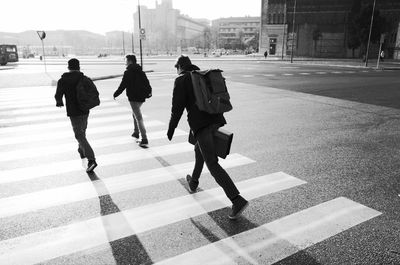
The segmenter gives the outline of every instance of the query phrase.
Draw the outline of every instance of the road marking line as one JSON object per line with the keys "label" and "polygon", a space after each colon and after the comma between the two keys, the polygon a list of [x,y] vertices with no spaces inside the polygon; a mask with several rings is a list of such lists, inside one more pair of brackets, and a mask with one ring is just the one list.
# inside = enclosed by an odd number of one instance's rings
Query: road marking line
{"label": "road marking line", "polygon": [[[44,155],[46,156],[70,152],[77,152],[77,146],[76,141],[71,139],[70,143],[62,143],[55,146],[49,146],[26,148],[16,150],[0,152],[0,161],[1,162],[30,158],[36,158]],[[134,139],[127,135],[125,136],[117,136],[91,140],[90,141],[91,146],[95,149],[103,147],[113,146],[133,143]],[[162,130],[161,131],[149,132],[147,134],[148,138],[151,140],[166,138],[166,131]],[[179,136],[188,135],[188,133],[180,129],[176,129],[174,135],[175,136]],[[125,130],[130,128],[133,126],[126,126]],[[1,163],[0,164],[0,169],[2,165]]]}
{"label": "road marking line", "polygon": [[320,74],[323,75],[328,73],[326,72],[316,72],[316,74]]}
{"label": "road marking line", "polygon": [[342,74],[342,72],[338,71],[333,71],[330,73],[335,74]]}
{"label": "road marking line", "polygon": [[242,77],[247,78],[254,77],[254,75],[241,75]]}
{"label": "road marking line", "polygon": [[238,264],[242,261],[248,261],[242,263],[259,264],[273,264],[311,246],[353,227],[380,215],[381,213],[377,211],[343,197],[340,197],[332,200],[287,216],[242,233],[221,240],[216,242],[157,263],[158,265],[177,264],[189,264],[194,265],[199,264]]}
{"label": "road marking line", "polygon": [[[66,115],[65,112],[61,113],[61,112],[55,109],[53,113],[31,115],[27,116],[14,116],[14,118],[12,118],[0,119],[0,125],[5,124],[17,123],[22,122],[27,122],[46,121],[64,119]],[[99,115],[116,114],[128,114],[133,112],[128,110],[130,109],[120,106],[116,106],[113,108],[101,108],[91,111],[90,116],[92,118],[98,117]]]}
{"label": "road marking line", "polygon": [[263,76],[268,77],[274,77],[277,75],[273,74],[263,74]]}
{"label": "road marking line", "polygon": [[[101,196],[114,194],[125,191],[129,191],[182,178],[185,174],[193,169],[194,162],[189,162],[170,166],[138,172],[113,177],[98,181],[80,183],[72,185],[30,193],[0,199],[0,218],[3,218],[48,208],[67,204],[85,200]],[[220,161],[222,168],[232,168],[256,162],[239,154],[231,154],[225,159]],[[106,188],[97,190],[104,190],[99,195],[95,186],[103,186]],[[203,173],[209,172],[207,168],[204,168]]]}
{"label": "road marking line", "polygon": [[[0,115],[17,115],[30,114],[49,113],[57,111],[57,110],[54,105],[50,107],[43,107],[29,108],[5,110],[0,110]],[[118,106],[124,107],[126,107],[122,105],[115,102],[110,102],[112,101],[106,102],[102,102],[101,103],[100,107],[96,108],[90,112],[96,111],[100,111],[104,108],[106,108]],[[64,118],[65,116],[65,110],[63,110]]]}
{"label": "road marking line", "polygon": [[[43,131],[47,132],[46,135],[51,138],[57,139],[73,135],[72,130],[71,123],[66,116],[62,121],[58,122],[44,123],[33,124],[13,126],[11,127],[1,128],[0,135],[11,134],[15,134],[20,132],[26,136],[22,137],[23,138],[17,136],[11,137],[2,137],[0,140],[0,145],[5,144],[9,144],[29,141],[25,138],[33,138],[37,137],[41,139],[40,135],[44,136]],[[114,131],[118,126],[121,128],[125,128],[133,123],[132,116],[128,115],[119,115],[110,117],[94,118],[92,119],[89,115],[88,128],[87,133],[91,134],[95,132],[101,133],[102,132],[107,132]],[[162,121],[153,120],[147,121],[146,119],[145,123],[146,127],[149,126],[157,126],[164,125]],[[127,123],[120,125],[110,125],[109,122],[114,122],[117,121],[124,121]],[[57,136],[54,131],[50,133],[53,129],[64,129],[63,131],[57,132]],[[108,125],[102,126],[97,126],[103,123]],[[37,134],[35,137],[35,133],[41,134],[38,136]],[[132,126],[127,127],[132,129]],[[94,124],[97,127],[93,127]]]}
{"label": "road marking line", "polygon": [[[82,164],[80,159],[49,163],[42,165],[24,167],[8,170],[1,170],[0,184],[17,182],[19,181],[33,179],[48,176],[82,170]],[[97,163],[102,166],[107,166],[141,160],[154,158],[158,156],[164,156],[183,153],[193,151],[193,145],[186,142],[182,143],[170,144],[162,146],[152,147],[148,149],[140,149],[109,154],[96,157]]]}
{"label": "road marking line", "polygon": [[[0,105],[0,110],[9,109],[17,109],[29,107],[46,107],[53,106],[55,109],[55,102],[54,98],[49,98],[49,99],[38,101],[28,101],[30,100],[24,101],[20,101],[22,100],[12,102],[2,103]],[[100,98],[100,101],[103,102],[108,101],[112,101],[112,99],[104,98]]]}
{"label": "road marking line", "polygon": [[[78,252],[106,244],[119,239],[148,231],[210,212],[230,206],[231,203],[219,187],[213,189],[179,197],[140,207],[67,225],[29,234],[15,238],[0,241],[0,264],[33,264]],[[243,196],[249,200],[305,184],[306,182],[281,172],[279,172],[235,183]]]}
{"label": "road marking line", "polygon": [[287,73],[285,73],[281,75],[285,76],[293,76],[295,74]]}
{"label": "road marking line", "polygon": [[298,73],[301,75],[310,75],[310,73]]}

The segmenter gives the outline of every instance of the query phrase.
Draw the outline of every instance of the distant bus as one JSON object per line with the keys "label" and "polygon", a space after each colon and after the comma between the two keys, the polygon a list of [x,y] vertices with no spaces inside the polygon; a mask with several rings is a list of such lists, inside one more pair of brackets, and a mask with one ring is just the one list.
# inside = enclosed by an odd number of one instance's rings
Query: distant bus
{"label": "distant bus", "polygon": [[0,44],[0,65],[5,65],[9,62],[18,62],[19,59],[18,58],[17,46],[16,45]]}

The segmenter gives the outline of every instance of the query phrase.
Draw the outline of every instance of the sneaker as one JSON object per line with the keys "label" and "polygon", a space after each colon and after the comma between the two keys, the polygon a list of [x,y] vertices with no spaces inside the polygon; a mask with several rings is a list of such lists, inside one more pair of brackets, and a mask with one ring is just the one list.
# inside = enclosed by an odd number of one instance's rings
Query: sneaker
{"label": "sneaker", "polygon": [[97,166],[97,164],[95,160],[90,160],[89,159],[88,164],[86,171],[88,173],[92,173],[93,171]]}
{"label": "sneaker", "polygon": [[248,206],[249,205],[248,201],[243,198],[242,196],[238,195],[238,196],[234,201],[231,212],[228,217],[230,218],[228,219],[234,220],[238,218]]}
{"label": "sneaker", "polygon": [[133,132],[131,136],[137,139],[139,139],[139,133],[138,132],[134,132],[134,134]]}
{"label": "sneaker", "polygon": [[81,150],[81,149],[78,148],[78,152],[80,156],[81,159],[87,158],[86,157]]}
{"label": "sneaker", "polygon": [[147,148],[148,146],[148,140],[147,139],[143,139],[139,142],[139,146],[142,147]]}
{"label": "sneaker", "polygon": [[187,175],[186,178],[187,184],[188,182],[189,192],[191,193],[195,193],[197,190],[197,188],[199,184],[199,182],[197,181],[192,180],[192,177],[189,175]]}

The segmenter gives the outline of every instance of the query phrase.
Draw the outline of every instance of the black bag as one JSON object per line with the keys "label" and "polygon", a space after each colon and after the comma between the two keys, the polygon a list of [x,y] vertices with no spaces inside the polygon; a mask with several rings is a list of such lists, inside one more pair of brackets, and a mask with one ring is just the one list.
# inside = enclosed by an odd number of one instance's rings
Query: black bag
{"label": "black bag", "polygon": [[230,96],[227,90],[225,79],[222,75],[222,70],[216,69],[211,69],[203,71],[197,70],[191,72],[191,76],[195,98],[195,102],[199,110],[204,111],[211,114],[215,114],[227,112],[233,109],[230,100]]}
{"label": "black bag", "polygon": [[[215,133],[214,136],[214,142],[217,156],[222,158],[224,159],[229,155],[232,142],[233,138],[233,133],[230,132],[224,129],[219,128]],[[193,144],[193,146],[196,142],[192,131],[190,131],[189,136],[189,143]]]}
{"label": "black bag", "polygon": [[96,106],[100,105],[99,93],[95,85],[91,79],[85,76],[83,76],[79,81],[76,88],[77,99],[79,107],[81,110],[86,112]]}

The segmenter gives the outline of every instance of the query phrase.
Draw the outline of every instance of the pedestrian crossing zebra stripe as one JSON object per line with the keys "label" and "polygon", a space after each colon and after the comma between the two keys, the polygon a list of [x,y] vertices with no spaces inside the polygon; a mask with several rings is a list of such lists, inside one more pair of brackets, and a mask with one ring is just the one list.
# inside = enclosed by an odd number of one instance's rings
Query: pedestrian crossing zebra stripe
{"label": "pedestrian crossing zebra stripe", "polygon": [[193,265],[214,264],[222,265],[225,264],[273,264],[300,251],[331,237],[348,229],[380,215],[382,213],[343,197],[339,197],[330,201],[325,202],[247,231],[185,253],[156,263],[158,265],[164,265],[189,264]]}
{"label": "pedestrian crossing zebra stripe", "polygon": [[[0,168],[4,168],[1,163],[2,162],[38,157],[42,156],[46,156],[65,153],[70,152],[77,152],[77,145],[76,140],[71,138],[68,143],[61,143],[54,146],[49,146],[26,148],[9,151],[4,151],[0,152]],[[116,136],[90,140],[90,143],[93,149],[104,147],[127,144],[130,144],[134,142],[133,138],[128,134],[125,136]],[[149,132],[148,131],[147,136],[150,141],[158,139],[166,138],[166,130],[159,130],[161,131]],[[176,129],[174,133],[175,137],[179,136],[188,135],[188,132],[178,129]]]}
{"label": "pedestrian crossing zebra stripe", "polygon": [[[59,109],[57,109],[54,104],[53,106],[31,108],[30,106],[24,108],[14,109],[0,110],[0,115],[16,115],[35,114],[46,113],[59,112]],[[105,109],[114,107],[118,106],[120,107],[124,107],[118,103],[109,101],[110,102],[105,101],[107,102],[101,102],[101,103],[100,107],[94,109],[90,112],[101,112],[105,107]],[[63,110],[64,118],[65,116],[65,110]]]}
{"label": "pedestrian crossing zebra stripe", "polygon": [[[6,240],[0,241],[0,264],[33,264],[97,247],[128,236],[148,231],[210,212],[230,206],[230,202],[220,188],[216,188],[175,198],[144,206],[72,224],[30,234]],[[306,182],[281,172],[237,182],[237,186],[243,196],[250,200],[273,193],[305,184]]]}
{"label": "pedestrian crossing zebra stripe", "polygon": [[[40,114],[24,116],[15,116],[11,118],[0,119],[0,125],[5,125],[3,124],[9,125],[13,123],[28,122],[47,121],[65,119],[66,116],[65,111],[61,112],[58,109],[57,111],[54,107],[54,112],[40,115]],[[91,118],[95,118],[100,116],[98,115],[117,114],[125,114],[129,115],[131,112],[129,109],[117,106],[113,108],[104,108],[93,110],[90,114]]]}
{"label": "pedestrian crossing zebra stripe", "polygon": [[[45,127],[40,130],[40,127],[32,126],[26,126],[3,128],[0,130],[4,130],[10,133],[19,134],[17,135],[11,136],[3,134],[0,140],[0,145],[8,145],[26,143],[31,143],[35,141],[47,141],[65,138],[75,137],[70,124],[67,120],[58,124],[64,126],[57,126],[56,128],[66,127],[61,131],[54,131],[55,127],[47,126],[53,124],[39,124]],[[96,124],[102,122],[107,123],[103,118],[93,121],[89,119],[89,124],[86,132],[90,139],[91,135],[97,134],[113,132],[124,130],[133,130],[133,122],[132,117],[115,116],[106,119],[109,121],[125,121],[125,123],[113,124],[108,124],[108,125],[92,127],[93,123]],[[145,122],[146,129],[147,128],[155,127],[165,125],[163,122],[156,120],[150,120]]]}
{"label": "pedestrian crossing zebra stripe", "polygon": [[[153,147],[146,149],[141,148],[136,150],[115,153],[97,156],[96,159],[100,166],[107,166],[147,159],[182,153],[193,151],[193,145],[186,142],[182,143],[172,144],[161,146]],[[82,170],[82,165],[80,160],[71,160],[67,161],[49,163],[42,165],[33,166],[1,171],[0,184],[9,183],[38,178],[48,176]]]}
{"label": "pedestrian crossing zebra stripe", "polygon": [[[0,106],[0,110],[9,109],[17,109],[29,107],[41,107],[46,106],[44,107],[54,106],[54,108],[56,104],[55,100],[53,96],[52,96],[45,99],[41,98],[39,98],[36,100],[13,100],[2,102],[1,102]],[[114,99],[100,97],[100,101],[103,102],[107,101],[111,101]]]}
{"label": "pedestrian crossing zebra stripe", "polygon": [[[174,180],[180,179],[193,169],[195,162],[190,162],[170,166],[122,175],[91,182],[80,183],[72,185],[30,193],[0,199],[0,218],[9,217],[15,215],[67,204],[85,200],[101,196],[115,194],[120,192],[129,191]],[[226,169],[246,165],[251,163],[255,163],[255,161],[238,154],[231,154],[224,160],[220,161],[221,166]],[[209,172],[207,168],[204,168],[203,173]]]}

